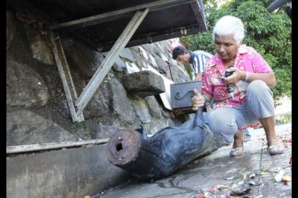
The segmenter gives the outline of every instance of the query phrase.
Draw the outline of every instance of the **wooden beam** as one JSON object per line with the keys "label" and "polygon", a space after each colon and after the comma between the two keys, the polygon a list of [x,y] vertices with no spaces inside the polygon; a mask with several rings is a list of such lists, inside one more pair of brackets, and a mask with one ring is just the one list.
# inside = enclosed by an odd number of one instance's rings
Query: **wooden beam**
{"label": "wooden beam", "polygon": [[77,115],[76,110],[74,105],[74,101],[76,101],[78,97],[75,88],[71,75],[66,58],[64,52],[60,39],[60,37],[56,34],[52,32],[49,32],[50,39],[52,46],[53,52],[58,69],[62,82],[64,90],[72,118],[73,122],[80,122],[84,120],[84,118],[82,114],[78,116]]}
{"label": "wooden beam", "polygon": [[[181,37],[185,35],[183,34],[181,34],[181,28],[183,28],[187,30],[187,35],[197,34],[200,32],[206,31],[204,30],[206,29],[202,29],[203,26],[197,25],[189,25],[191,26],[178,27],[174,29],[170,29],[163,31],[141,34],[136,37],[134,37],[134,40],[130,40],[126,46],[127,47],[135,46],[137,45],[141,45],[145,43],[152,43],[148,41],[148,36],[149,34],[152,42],[156,42],[173,38]],[[106,42],[105,44],[104,42],[104,47],[102,49],[103,52],[107,51],[112,47],[114,42]],[[96,48],[96,46],[97,45],[93,44],[93,48]]]}
{"label": "wooden beam", "polygon": [[[11,154],[36,152],[41,151],[50,150],[61,149],[65,148],[78,147],[92,145],[98,145],[107,143],[109,140],[109,138],[104,138],[102,139],[85,140],[77,141],[63,142],[57,143],[53,143],[33,144],[27,145],[7,146],[6,149],[6,154]],[[148,134],[147,137],[149,138],[153,136],[153,134]]]}
{"label": "wooden beam", "polygon": [[105,139],[100,139],[90,140],[71,142],[51,143],[35,144],[27,145],[11,146],[7,146],[6,149],[6,154],[26,153],[29,152],[40,151],[49,150],[66,148],[73,147],[84,146],[92,144],[103,144],[108,142],[106,141],[110,140],[107,138]]}
{"label": "wooden beam", "polygon": [[[204,31],[208,30],[207,29],[207,26],[205,16],[204,9],[203,5],[202,0],[197,0],[199,1],[190,4],[195,18],[196,18],[198,24],[203,27]],[[199,6],[199,10],[198,8]]]}
{"label": "wooden beam", "polygon": [[144,9],[149,8],[151,12],[167,8],[181,5],[189,3],[196,2],[196,0],[160,0],[158,1],[157,1],[140,5],[123,9],[106,13],[93,16],[80,19],[63,23],[55,25],[48,27],[52,30],[59,30],[74,29],[81,28],[93,25],[110,21],[115,20],[126,17],[132,17],[135,12],[135,11]]}
{"label": "wooden beam", "polygon": [[76,103],[77,108],[78,110],[76,115],[80,116],[83,110],[98,88],[100,84],[114,63],[116,58],[121,52],[125,47],[132,36],[141,23],[142,22],[149,11],[149,7],[143,11],[137,11],[134,16],[124,30],[106,57],[93,76],[81,94]]}

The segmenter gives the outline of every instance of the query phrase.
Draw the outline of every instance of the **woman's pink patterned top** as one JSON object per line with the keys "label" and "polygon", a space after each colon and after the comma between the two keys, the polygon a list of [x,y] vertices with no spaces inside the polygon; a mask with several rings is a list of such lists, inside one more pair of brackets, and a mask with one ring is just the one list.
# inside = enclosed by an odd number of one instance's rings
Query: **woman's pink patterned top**
{"label": "woman's pink patterned top", "polygon": [[[227,84],[221,81],[218,77],[224,77],[225,72],[225,68],[221,59],[219,55],[215,54],[213,57],[207,60],[203,74],[202,93],[205,94],[213,95],[216,102],[214,109],[222,107],[234,107],[239,105],[245,102],[246,89],[249,83],[239,80],[234,88],[234,99],[230,97],[229,93],[227,91]],[[241,45],[238,50],[235,60],[235,66],[241,70],[247,71],[253,73],[267,73],[273,71],[268,64],[260,54],[253,48],[245,45]]]}

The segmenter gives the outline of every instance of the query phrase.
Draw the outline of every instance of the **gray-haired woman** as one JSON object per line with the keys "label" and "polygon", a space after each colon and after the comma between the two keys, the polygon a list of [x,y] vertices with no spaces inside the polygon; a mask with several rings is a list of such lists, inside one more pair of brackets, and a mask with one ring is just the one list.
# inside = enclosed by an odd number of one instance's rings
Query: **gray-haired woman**
{"label": "gray-haired woman", "polygon": [[[274,107],[273,94],[269,87],[275,86],[276,82],[275,74],[271,68],[261,55],[253,48],[242,44],[244,37],[244,27],[242,22],[239,18],[228,15],[219,19],[215,25],[213,31],[213,38],[216,54],[207,61],[203,75],[202,95],[195,89],[195,95],[192,100],[193,104],[193,110],[196,110],[204,105],[205,100],[211,101],[214,97],[216,104],[213,111],[208,114],[208,123],[211,130],[216,133],[223,135],[228,143],[234,142],[230,155],[237,156],[243,154],[243,133],[240,129],[246,126],[260,122],[265,131],[268,145],[268,154],[273,155],[283,153],[284,147],[278,141],[275,129],[275,111]],[[226,78],[226,72],[232,74]],[[227,89],[230,85],[230,90]]]}

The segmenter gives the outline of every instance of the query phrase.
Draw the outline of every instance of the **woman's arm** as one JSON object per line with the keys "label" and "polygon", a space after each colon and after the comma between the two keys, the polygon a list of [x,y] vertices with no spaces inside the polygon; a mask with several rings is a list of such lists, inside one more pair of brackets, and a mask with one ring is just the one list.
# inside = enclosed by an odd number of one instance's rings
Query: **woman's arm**
{"label": "woman's arm", "polygon": [[245,76],[240,80],[245,80],[247,82],[251,82],[255,80],[262,80],[270,87],[274,87],[276,84],[276,80],[275,75],[273,71],[266,73],[254,73],[248,72],[248,73],[244,71],[241,73],[245,73],[241,75]]}
{"label": "woman's arm", "polygon": [[226,70],[230,72],[233,71],[235,72],[230,76],[224,78],[225,83],[230,84],[235,84],[240,80],[246,81],[247,82],[251,82],[255,80],[262,80],[270,87],[274,87],[276,84],[276,80],[274,72],[272,71],[265,73],[255,73],[244,71],[241,70],[235,67],[233,67]]}

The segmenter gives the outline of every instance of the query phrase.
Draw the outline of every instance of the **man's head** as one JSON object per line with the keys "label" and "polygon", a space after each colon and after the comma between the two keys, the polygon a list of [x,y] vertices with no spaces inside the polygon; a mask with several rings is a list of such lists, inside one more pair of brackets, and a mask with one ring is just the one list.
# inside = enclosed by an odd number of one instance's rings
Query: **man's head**
{"label": "man's head", "polygon": [[187,49],[181,46],[178,46],[174,48],[172,54],[172,58],[178,62],[179,62],[183,64],[189,63],[190,61],[190,54]]}

